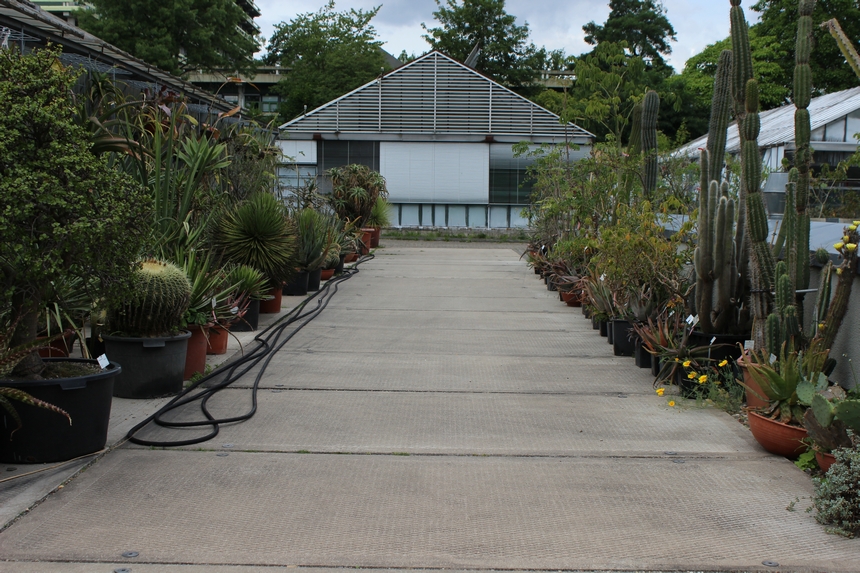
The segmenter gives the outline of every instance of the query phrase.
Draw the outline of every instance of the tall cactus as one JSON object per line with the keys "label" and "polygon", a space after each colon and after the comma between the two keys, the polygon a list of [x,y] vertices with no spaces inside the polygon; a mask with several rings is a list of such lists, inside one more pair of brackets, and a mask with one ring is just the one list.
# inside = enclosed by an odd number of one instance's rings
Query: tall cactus
{"label": "tall cactus", "polygon": [[658,166],[657,153],[657,121],[660,100],[656,91],[648,90],[645,95],[642,105],[641,130],[641,145],[644,156],[644,174],[643,185],[645,198],[650,201],[656,191]]}
{"label": "tall cactus", "polygon": [[[812,33],[812,14],[817,0],[800,0],[796,45],[796,64],[794,72],[793,99],[796,107],[795,118],[795,167],[797,171],[794,201],[794,233],[788,235],[790,260],[789,271],[792,277],[792,286],[798,290],[808,289],[810,280],[809,249],[810,218],[807,210],[809,193],[812,158],[810,143],[811,122],[808,107],[811,99],[812,87],[812,74],[809,60],[813,38]],[[797,299],[798,308],[802,315],[802,296]]]}
{"label": "tall cactus", "polygon": [[739,248],[743,241],[743,224],[735,225],[736,203],[729,196],[727,182],[720,184],[731,105],[730,83],[732,71],[732,53],[727,50],[721,54],[716,74],[707,146],[701,151],[700,168],[701,173],[700,186],[698,230],[698,245],[695,252],[697,307],[701,331],[711,334],[739,334],[746,330],[745,313],[741,313],[745,270],[740,263]]}
{"label": "tall cactus", "polygon": [[741,144],[741,166],[742,170],[740,199],[746,208],[746,222],[750,253],[751,306],[754,320],[752,332],[755,348],[762,349],[766,346],[765,322],[772,305],[771,290],[774,284],[774,257],[767,242],[768,226],[764,202],[760,188],[762,164],[757,140],[760,129],[758,82],[752,77],[752,64],[747,24],[741,6],[741,0],[730,0],[731,35],[733,54],[732,92]]}

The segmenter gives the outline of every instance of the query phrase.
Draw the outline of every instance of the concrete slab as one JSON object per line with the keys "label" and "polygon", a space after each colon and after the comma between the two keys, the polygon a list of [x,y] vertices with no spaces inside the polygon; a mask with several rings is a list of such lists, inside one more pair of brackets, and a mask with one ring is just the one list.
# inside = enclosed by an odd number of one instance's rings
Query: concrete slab
{"label": "concrete slab", "polygon": [[138,560],[149,563],[363,567],[644,570],[708,569],[759,570],[764,559],[779,562],[782,570],[857,571],[858,541],[827,535],[808,513],[784,509],[798,495],[811,493],[808,477],[786,461],[774,458],[735,461],[687,459],[682,465],[669,459],[455,457],[233,453],[220,457],[214,452],[120,450],[107,457],[0,536],[0,552],[6,560],[117,562],[125,551],[138,551]]}
{"label": "concrete slab", "polygon": [[[580,457],[623,456],[665,456],[666,450],[692,456],[737,455],[760,457],[766,455],[740,423],[716,410],[680,410],[667,407],[666,400],[655,395],[631,399],[627,394],[606,396],[596,388],[594,393],[559,394],[465,393],[454,396],[444,392],[290,391],[269,391],[258,394],[258,413],[247,423],[223,427],[215,442],[188,447],[220,449],[223,443],[231,444],[231,450],[259,451],[475,455],[575,456]],[[227,418],[250,408],[250,391],[231,390],[217,394],[207,405],[214,418]],[[142,439],[156,441],[182,440],[209,433],[205,431],[151,426],[137,435]],[[168,421],[205,420],[195,406],[165,416]]]}

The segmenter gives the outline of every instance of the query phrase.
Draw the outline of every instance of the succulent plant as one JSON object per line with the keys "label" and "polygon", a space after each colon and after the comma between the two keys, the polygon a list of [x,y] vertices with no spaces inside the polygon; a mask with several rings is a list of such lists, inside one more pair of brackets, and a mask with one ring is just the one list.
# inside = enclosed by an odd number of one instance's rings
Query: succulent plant
{"label": "succulent plant", "polygon": [[108,314],[109,330],[131,336],[155,337],[168,335],[177,331],[189,306],[192,288],[189,280],[183,269],[171,263],[155,259],[148,259],[143,261],[133,276],[134,285],[132,293],[127,301],[119,307],[110,310]]}

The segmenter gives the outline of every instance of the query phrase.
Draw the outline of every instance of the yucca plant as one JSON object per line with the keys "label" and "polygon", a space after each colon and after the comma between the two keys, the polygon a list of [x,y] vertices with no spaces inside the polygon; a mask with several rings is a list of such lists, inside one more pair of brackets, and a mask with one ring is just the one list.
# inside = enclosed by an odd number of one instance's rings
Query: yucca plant
{"label": "yucca plant", "polygon": [[297,264],[301,270],[313,271],[321,267],[327,257],[335,238],[335,230],[332,226],[331,218],[309,207],[296,212],[295,219],[298,242]]}
{"label": "yucca plant", "polygon": [[224,326],[243,318],[251,301],[263,299],[270,288],[268,278],[260,271],[247,265],[230,265],[225,270],[225,283],[233,285],[233,289],[224,299],[220,300],[213,310],[216,322]]}
{"label": "yucca plant", "polygon": [[386,198],[382,197],[378,197],[372,207],[369,215],[366,221],[364,221],[364,225],[375,228],[389,227],[391,224],[390,205]]}
{"label": "yucca plant", "polygon": [[294,275],[297,262],[297,249],[298,243],[293,222],[289,218],[283,205],[270,193],[259,193],[223,215],[219,223],[217,236],[215,240],[216,248],[225,262],[249,266],[261,271],[269,281],[272,288],[290,280]]}

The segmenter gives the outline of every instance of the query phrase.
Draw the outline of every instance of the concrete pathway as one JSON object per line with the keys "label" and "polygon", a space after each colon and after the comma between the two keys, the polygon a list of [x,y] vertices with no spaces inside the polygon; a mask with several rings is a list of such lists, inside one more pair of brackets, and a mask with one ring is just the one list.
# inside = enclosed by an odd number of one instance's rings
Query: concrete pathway
{"label": "concrete pathway", "polygon": [[[299,569],[321,573],[345,568],[478,570],[701,571],[860,571],[860,541],[827,535],[804,509],[812,490],[809,477],[785,460],[766,454],[736,420],[718,410],[671,408],[653,392],[651,374],[616,356],[578,310],[562,305],[508,245],[391,242],[344,284],[327,309],[276,355],[262,379],[258,414],[249,422],[223,427],[217,439],[200,445],[164,450],[124,445],[107,454],[0,533],[0,572],[242,573]],[[210,401],[215,417],[244,411],[250,402],[250,377]],[[149,439],[183,439],[201,432],[149,428],[140,436]],[[193,418],[192,412],[178,412],[175,419]],[[797,511],[785,508],[798,497]]]}

